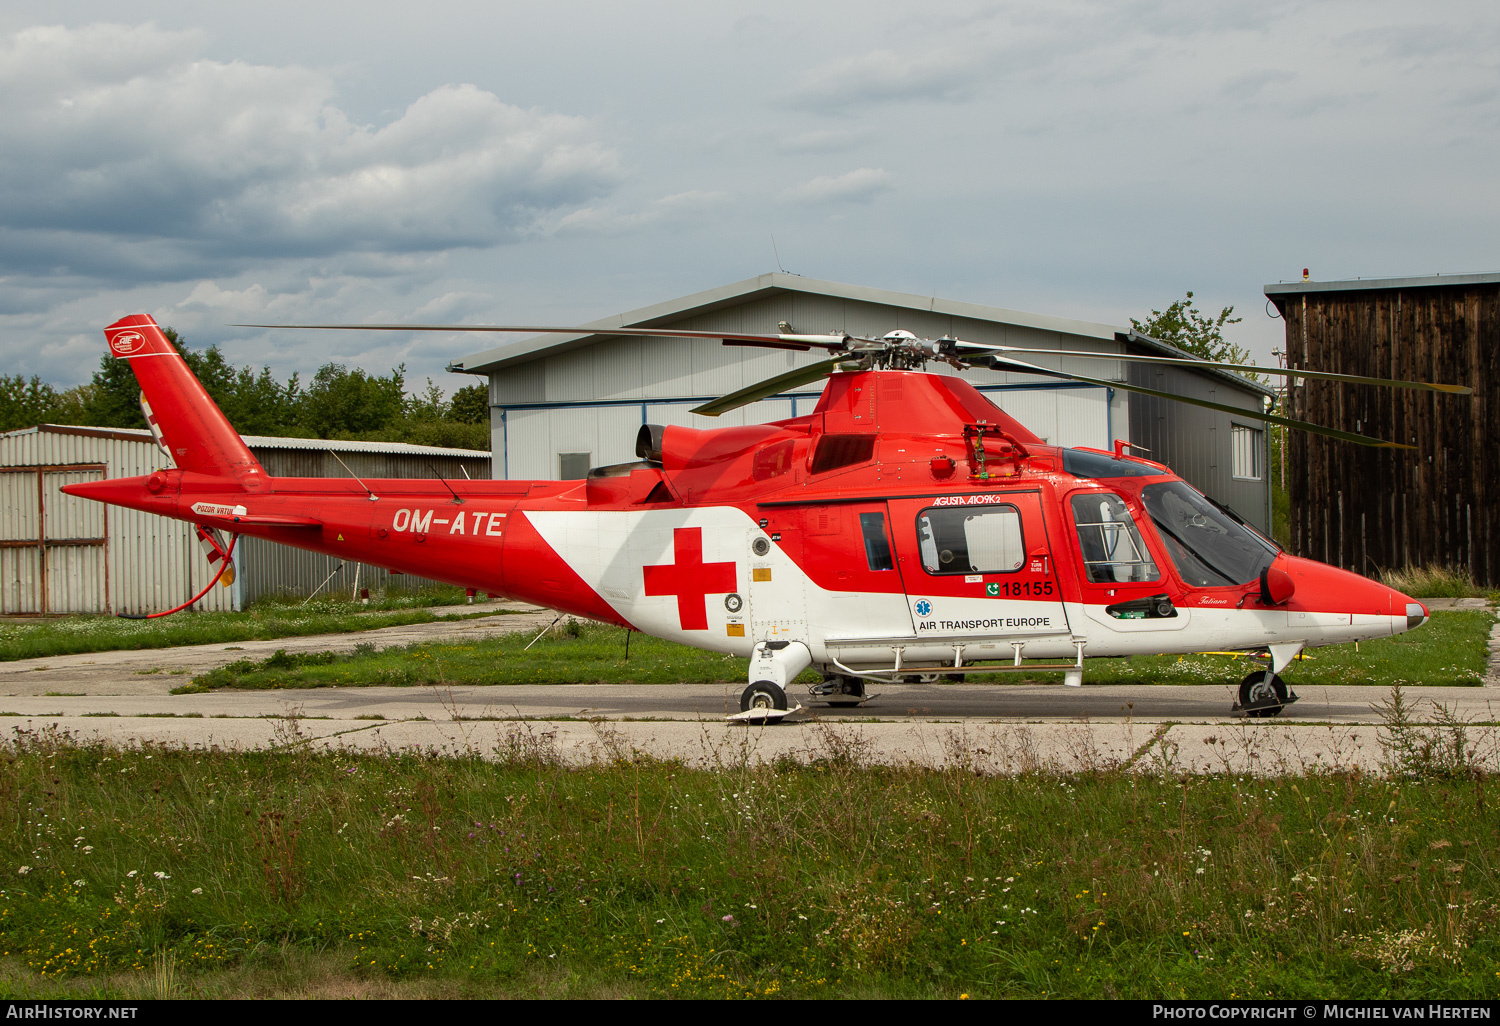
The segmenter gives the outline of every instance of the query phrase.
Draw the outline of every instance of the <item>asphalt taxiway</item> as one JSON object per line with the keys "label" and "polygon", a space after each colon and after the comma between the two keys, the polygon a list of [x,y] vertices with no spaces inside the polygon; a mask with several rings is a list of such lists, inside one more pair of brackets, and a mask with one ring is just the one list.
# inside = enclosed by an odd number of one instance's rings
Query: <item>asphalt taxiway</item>
{"label": "asphalt taxiway", "polygon": [[[0,664],[0,733],[14,739],[17,731],[62,730],[81,740],[235,748],[414,749],[501,757],[525,749],[570,762],[625,757],[636,751],[701,765],[856,755],[869,761],[967,765],[996,772],[1043,767],[1061,770],[1159,762],[1195,769],[1299,770],[1317,767],[1380,768],[1384,689],[1294,686],[1301,699],[1277,719],[1249,720],[1230,716],[1233,690],[1222,685],[1135,686],[1036,684],[874,684],[869,701],[840,709],[815,702],[798,686],[790,694],[806,708],[781,724],[753,727],[725,724],[725,715],[737,711],[741,684],[618,685],[606,684],[432,688],[360,687],[173,695],[169,691],[195,674],[240,658],[264,658],[275,651],[349,650],[362,642],[382,647],[438,638],[482,638],[515,631],[539,632],[556,618],[550,611],[503,602],[480,608],[497,615],[346,634],[24,660]],[[1407,689],[1419,719],[1432,720],[1439,707],[1470,726],[1470,741],[1482,758],[1496,759],[1500,687]]]}

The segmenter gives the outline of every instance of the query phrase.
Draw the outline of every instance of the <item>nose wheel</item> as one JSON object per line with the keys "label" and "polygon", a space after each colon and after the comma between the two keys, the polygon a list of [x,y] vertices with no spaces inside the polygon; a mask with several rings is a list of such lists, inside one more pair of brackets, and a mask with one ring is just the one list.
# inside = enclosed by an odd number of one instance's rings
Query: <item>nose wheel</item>
{"label": "nose wheel", "polygon": [[742,693],[740,701],[741,712],[759,711],[765,713],[788,710],[788,702],[785,690],[772,681],[757,681],[748,685]]}
{"label": "nose wheel", "polygon": [[1292,693],[1280,676],[1268,670],[1251,672],[1239,685],[1238,700],[1231,711],[1253,718],[1266,718],[1280,715],[1284,708],[1297,700],[1297,696]]}

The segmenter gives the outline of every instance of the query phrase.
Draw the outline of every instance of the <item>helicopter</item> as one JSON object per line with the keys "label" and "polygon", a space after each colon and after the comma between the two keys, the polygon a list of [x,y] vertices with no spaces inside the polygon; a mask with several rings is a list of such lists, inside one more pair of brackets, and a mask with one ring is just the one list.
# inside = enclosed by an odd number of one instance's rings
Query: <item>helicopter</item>
{"label": "helicopter", "polygon": [[[1286,552],[1272,539],[1121,439],[1112,450],[1050,446],[958,375],[928,373],[928,363],[1013,370],[1102,384],[1230,412],[1363,445],[1412,447],[1281,416],[1040,367],[1022,357],[1057,355],[1244,370],[1233,364],[1167,357],[1024,349],[894,331],[882,336],[704,331],[618,328],[612,334],[685,338],[823,354],[825,358],[700,405],[693,412],[712,417],[813,381],[827,379],[813,413],[775,422],[710,429],[646,424],[639,430],[633,462],[594,468],[583,481],[423,481],[271,477],[266,473],[151,317],[131,314],[104,329],[111,355],[131,363],[151,430],[174,465],[143,476],[67,485],[66,493],[193,523],[220,575],[231,567],[235,540],[242,534],[479,590],[749,660],[737,720],[772,722],[796,711],[788,687],[809,666],[822,673],[808,699],[839,706],[868,702],[873,685],[999,672],[1060,673],[1068,687],[1082,686],[1087,657],[1227,651],[1263,654],[1267,663],[1244,677],[1231,712],[1274,717],[1298,699],[1280,675],[1304,648],[1396,635],[1424,624],[1425,605],[1379,582]],[[246,326],[346,330],[578,332],[576,327],[370,324]],[[1253,368],[1260,373],[1456,393],[1471,391],[1460,385],[1369,378],[1301,369]]]}

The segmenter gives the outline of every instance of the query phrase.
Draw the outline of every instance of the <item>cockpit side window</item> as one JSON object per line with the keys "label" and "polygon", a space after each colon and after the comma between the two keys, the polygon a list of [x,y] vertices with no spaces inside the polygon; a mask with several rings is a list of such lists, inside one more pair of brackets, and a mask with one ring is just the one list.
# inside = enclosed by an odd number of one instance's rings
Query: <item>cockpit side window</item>
{"label": "cockpit side window", "polygon": [[1112,493],[1094,492],[1072,496],[1071,505],[1087,581],[1103,584],[1155,581],[1159,579],[1160,573],[1135,524],[1132,516],[1120,496]]}
{"label": "cockpit side window", "polygon": [[1278,550],[1272,543],[1243,527],[1200,493],[1180,480],[1149,485],[1141,491],[1141,501],[1156,527],[1169,556],[1187,585],[1202,587],[1217,587],[1251,583],[1276,557]]}

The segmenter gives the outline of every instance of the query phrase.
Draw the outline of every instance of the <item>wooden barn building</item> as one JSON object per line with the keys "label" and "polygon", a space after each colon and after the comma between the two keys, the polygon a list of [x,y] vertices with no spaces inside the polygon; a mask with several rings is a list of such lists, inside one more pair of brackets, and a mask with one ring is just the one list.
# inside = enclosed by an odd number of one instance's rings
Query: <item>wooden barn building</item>
{"label": "wooden barn building", "polygon": [[1297,383],[1288,396],[1289,416],[1414,446],[1415,450],[1377,449],[1290,431],[1286,451],[1292,552],[1373,576],[1381,570],[1416,566],[1466,569],[1477,584],[1500,586],[1500,463],[1487,457],[1500,435],[1500,273],[1268,284],[1264,291],[1284,320],[1288,366],[1363,375],[1462,384],[1474,388],[1473,396],[1317,382]]}

